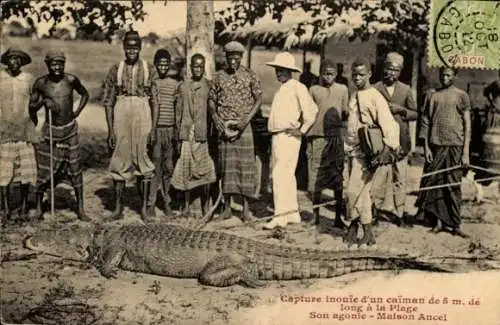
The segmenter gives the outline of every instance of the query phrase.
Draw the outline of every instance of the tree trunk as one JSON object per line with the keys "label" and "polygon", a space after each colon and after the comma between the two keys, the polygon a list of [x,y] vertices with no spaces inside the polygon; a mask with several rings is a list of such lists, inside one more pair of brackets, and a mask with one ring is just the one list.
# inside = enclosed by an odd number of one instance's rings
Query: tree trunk
{"label": "tree trunk", "polygon": [[[185,78],[191,79],[190,60],[192,55],[196,53],[202,54],[205,58],[205,77],[210,80],[212,79],[215,71],[214,48],[214,31],[215,27],[214,16],[213,1],[203,1],[198,0],[194,1],[187,1],[187,13],[186,36],[186,69]],[[200,196],[198,195],[192,200],[192,212],[196,213],[202,210]]]}
{"label": "tree trunk", "polygon": [[186,74],[187,78],[191,78],[191,72],[189,68],[191,56],[196,53],[199,53],[205,56],[206,62],[206,77],[211,80],[215,70],[214,53],[214,29],[215,25],[214,20],[214,16],[213,1],[187,1],[187,15],[186,38]]}

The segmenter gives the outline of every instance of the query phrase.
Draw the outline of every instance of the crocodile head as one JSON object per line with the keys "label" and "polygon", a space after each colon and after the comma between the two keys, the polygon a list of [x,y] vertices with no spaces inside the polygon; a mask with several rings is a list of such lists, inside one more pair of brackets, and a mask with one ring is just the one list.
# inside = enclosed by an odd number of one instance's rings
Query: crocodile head
{"label": "crocodile head", "polygon": [[27,248],[35,251],[68,259],[80,261],[86,261],[89,257],[89,248],[92,242],[94,230],[94,227],[75,225],[72,226],[58,229],[40,229],[30,236],[25,239],[24,246]]}

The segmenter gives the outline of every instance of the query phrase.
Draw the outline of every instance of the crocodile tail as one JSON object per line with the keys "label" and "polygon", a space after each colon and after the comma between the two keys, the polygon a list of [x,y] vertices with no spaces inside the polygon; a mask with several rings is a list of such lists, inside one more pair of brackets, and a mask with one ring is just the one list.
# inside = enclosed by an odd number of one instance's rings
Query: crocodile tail
{"label": "crocodile tail", "polygon": [[434,272],[456,272],[450,267],[442,266],[435,262],[431,261],[418,260],[416,257],[402,256],[381,256],[370,255],[364,256],[348,256],[343,258],[315,260],[311,259],[301,259],[282,257],[267,258],[263,257],[258,261],[259,278],[265,280],[289,280],[319,278],[330,278],[361,271],[390,270],[398,271],[404,269],[424,270]]}
{"label": "crocodile tail", "polygon": [[437,261],[428,261],[421,259],[417,257],[397,257],[388,260],[388,264],[393,266],[388,269],[400,270],[405,269],[421,270],[426,271],[452,273],[457,271],[447,265],[438,263]]}

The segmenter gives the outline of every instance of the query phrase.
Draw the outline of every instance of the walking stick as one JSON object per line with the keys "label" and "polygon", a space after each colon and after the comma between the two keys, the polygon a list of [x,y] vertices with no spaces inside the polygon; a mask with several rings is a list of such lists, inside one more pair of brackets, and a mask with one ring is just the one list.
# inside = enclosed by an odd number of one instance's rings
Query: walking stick
{"label": "walking stick", "polygon": [[49,134],[50,156],[50,192],[51,216],[54,217],[54,174],[53,167],[54,169],[53,156],[53,146],[52,125],[52,113],[51,109],[48,110],[49,122]]}

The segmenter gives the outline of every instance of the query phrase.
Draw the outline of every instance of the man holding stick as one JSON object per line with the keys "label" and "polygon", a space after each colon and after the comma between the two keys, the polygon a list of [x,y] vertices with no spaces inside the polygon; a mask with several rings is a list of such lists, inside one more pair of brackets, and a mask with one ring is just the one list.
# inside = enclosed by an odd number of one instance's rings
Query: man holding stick
{"label": "man holding stick", "polygon": [[[80,162],[80,151],[77,118],[87,104],[89,97],[88,91],[81,83],[78,77],[64,72],[66,56],[60,51],[49,51],[45,58],[49,73],[39,78],[34,83],[30,100],[30,116],[34,124],[38,124],[37,112],[43,105],[46,110],[46,120],[42,129],[43,137],[37,151],[38,161],[37,204],[37,211],[36,215],[40,220],[43,214],[42,209],[43,194],[51,182],[51,195],[54,195],[54,188],[61,179],[65,164],[71,177],[71,181],[74,188],[77,204],[77,217],[83,221],[90,221],[85,212],[83,201],[83,181],[82,168]],[[73,112],[73,91],[77,92],[81,97],[77,110]]]}
{"label": "man holding stick", "polygon": [[[459,183],[464,171],[460,168],[452,168],[461,165],[465,167],[469,166],[469,147],[471,135],[471,106],[469,97],[466,92],[454,86],[454,81],[457,71],[450,67],[442,67],[439,71],[439,76],[442,87],[431,94],[422,114],[422,125],[419,136],[424,139],[424,150],[426,162],[423,174],[441,170],[443,171],[421,179],[421,188],[452,183]],[[433,218],[436,222],[435,226],[432,230],[435,234],[447,228],[455,235],[465,238],[469,237],[460,228],[460,222],[461,190],[460,186],[449,186],[421,191],[415,205],[420,208],[417,219]]]}

